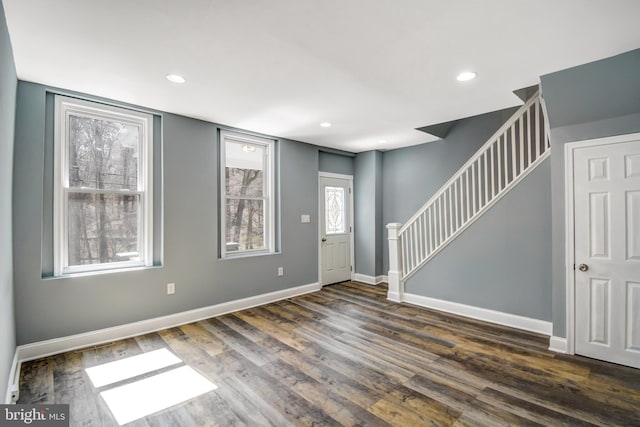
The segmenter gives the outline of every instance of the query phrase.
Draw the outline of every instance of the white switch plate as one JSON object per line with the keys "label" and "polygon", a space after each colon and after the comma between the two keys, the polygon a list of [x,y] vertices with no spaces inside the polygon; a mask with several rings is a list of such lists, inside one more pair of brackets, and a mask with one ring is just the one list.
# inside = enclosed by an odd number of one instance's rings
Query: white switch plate
{"label": "white switch plate", "polygon": [[310,223],[311,220],[310,215],[306,214],[302,214],[304,215],[301,215],[301,223]]}
{"label": "white switch plate", "polygon": [[170,295],[175,294],[175,283],[168,283],[167,286],[167,294]]}
{"label": "white switch plate", "polygon": [[283,276],[284,274],[284,272],[283,267],[278,267],[277,274],[279,276]]}

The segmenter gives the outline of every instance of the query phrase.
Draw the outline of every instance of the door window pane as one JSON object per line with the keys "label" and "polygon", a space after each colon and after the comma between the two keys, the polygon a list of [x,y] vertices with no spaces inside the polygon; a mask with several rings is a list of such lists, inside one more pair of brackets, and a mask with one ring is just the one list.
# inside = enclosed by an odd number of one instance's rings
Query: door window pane
{"label": "door window pane", "polygon": [[337,187],[325,186],[325,230],[326,234],[338,234],[346,232],[345,197],[345,189],[342,187]]}

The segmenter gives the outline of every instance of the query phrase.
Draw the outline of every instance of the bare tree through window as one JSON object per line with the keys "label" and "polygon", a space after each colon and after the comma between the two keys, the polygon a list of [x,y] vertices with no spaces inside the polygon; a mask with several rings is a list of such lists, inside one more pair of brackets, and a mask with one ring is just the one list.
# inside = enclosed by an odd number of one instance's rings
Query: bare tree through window
{"label": "bare tree through window", "polygon": [[256,188],[262,189],[263,171],[259,170],[232,168],[226,168],[225,175],[227,186],[230,190],[229,196],[226,208],[227,228],[227,243],[231,246],[237,244],[238,250],[264,249],[264,240],[263,219],[264,215],[263,200],[247,199],[248,193],[254,193]]}
{"label": "bare tree through window", "polygon": [[68,204],[69,216],[69,265],[78,265],[124,261],[136,256],[138,252],[138,196],[99,191],[104,190],[137,191],[137,168],[138,128],[121,123],[84,117],[71,116],[69,122],[69,196]]}

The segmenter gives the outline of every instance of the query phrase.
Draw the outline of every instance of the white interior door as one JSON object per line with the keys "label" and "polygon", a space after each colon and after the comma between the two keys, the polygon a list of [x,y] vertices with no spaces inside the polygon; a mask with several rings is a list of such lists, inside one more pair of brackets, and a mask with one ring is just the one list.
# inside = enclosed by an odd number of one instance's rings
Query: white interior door
{"label": "white interior door", "polygon": [[640,140],[579,148],[574,151],[575,281],[575,351],[579,354],[629,366],[640,368]]}
{"label": "white interior door", "polygon": [[325,285],[350,280],[352,268],[351,257],[351,217],[352,213],[351,202],[351,180],[334,177],[320,176],[320,252],[321,284]]}

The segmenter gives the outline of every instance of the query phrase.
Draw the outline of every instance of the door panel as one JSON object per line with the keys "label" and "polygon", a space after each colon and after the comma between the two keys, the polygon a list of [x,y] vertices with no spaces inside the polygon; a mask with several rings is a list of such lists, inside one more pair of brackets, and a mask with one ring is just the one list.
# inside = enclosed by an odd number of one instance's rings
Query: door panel
{"label": "door panel", "polygon": [[629,155],[625,156],[625,175],[627,178],[636,177],[640,176],[640,155],[637,155]]}
{"label": "door panel", "polygon": [[609,177],[608,171],[609,159],[605,157],[606,158],[599,158],[589,159],[589,177],[590,181],[599,180],[607,180]]}
{"label": "door panel", "polygon": [[627,308],[626,312],[627,326],[627,332],[626,347],[631,350],[640,351],[640,283],[628,282],[627,285]]}
{"label": "door panel", "polygon": [[351,279],[351,217],[352,213],[350,192],[351,181],[347,179],[320,176],[320,203],[321,263],[321,284],[323,285],[345,281]]}
{"label": "door panel", "polygon": [[610,231],[609,222],[609,193],[593,193],[589,195],[591,200],[590,207],[590,237],[591,257],[609,258],[609,235]]}
{"label": "door panel", "polygon": [[590,343],[609,344],[609,320],[610,312],[609,308],[610,292],[609,281],[600,279],[591,279],[590,294],[590,316],[591,320],[590,325]]}
{"label": "door panel", "polygon": [[575,273],[575,337],[576,353],[604,360],[640,368],[640,141],[627,142],[581,148],[574,150],[574,190],[575,258],[577,267]]}
{"label": "door panel", "polygon": [[640,191],[627,192],[627,201],[626,205],[627,209],[627,214],[626,218],[627,222],[627,260],[640,262]]}

